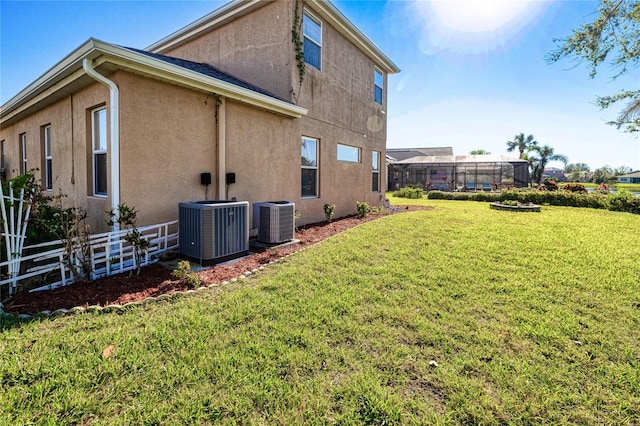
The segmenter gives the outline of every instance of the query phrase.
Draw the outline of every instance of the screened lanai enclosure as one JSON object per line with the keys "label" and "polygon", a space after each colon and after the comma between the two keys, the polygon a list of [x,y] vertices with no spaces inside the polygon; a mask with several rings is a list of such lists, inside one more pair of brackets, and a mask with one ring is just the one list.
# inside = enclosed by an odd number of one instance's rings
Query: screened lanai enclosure
{"label": "screened lanai enclosure", "polygon": [[388,190],[395,190],[411,184],[427,190],[462,191],[505,189],[515,187],[527,187],[529,182],[529,166],[528,161],[502,155],[445,155],[443,156],[418,156],[399,161],[390,160],[388,164]]}

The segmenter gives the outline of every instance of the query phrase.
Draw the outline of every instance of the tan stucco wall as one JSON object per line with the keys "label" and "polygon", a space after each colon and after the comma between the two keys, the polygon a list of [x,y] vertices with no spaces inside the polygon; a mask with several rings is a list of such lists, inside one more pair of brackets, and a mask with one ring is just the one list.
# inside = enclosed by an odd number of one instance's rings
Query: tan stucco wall
{"label": "tan stucco wall", "polygon": [[291,67],[295,68],[292,58],[291,27],[293,21],[292,10],[290,1],[273,1],[256,10],[181,46],[163,53],[167,55],[209,64],[246,81],[267,90],[284,99],[289,99],[291,95]]}
{"label": "tan stucco wall", "polygon": [[200,173],[207,172],[212,173],[212,183],[208,189],[208,198],[216,197],[217,177],[217,138],[215,113],[216,99],[203,93],[127,73],[121,72],[111,76],[120,88],[121,140],[121,201],[139,210],[138,219],[140,225],[158,223],[177,219],[179,201],[205,200],[205,187],[200,182]]}

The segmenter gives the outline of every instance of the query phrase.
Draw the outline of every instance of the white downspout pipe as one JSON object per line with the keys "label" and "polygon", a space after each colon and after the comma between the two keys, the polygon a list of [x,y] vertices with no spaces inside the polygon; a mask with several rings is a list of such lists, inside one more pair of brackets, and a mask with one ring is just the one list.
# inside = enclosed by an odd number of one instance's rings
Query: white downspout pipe
{"label": "white downspout pipe", "polygon": [[[111,169],[110,177],[111,209],[114,213],[118,214],[118,207],[120,203],[120,171],[119,112],[119,90],[117,85],[112,81],[100,74],[93,68],[92,61],[87,58],[83,58],[83,70],[92,78],[108,87],[110,92],[110,144],[109,148]],[[119,224],[115,223],[112,227],[112,231],[115,232],[119,230]]]}
{"label": "white downspout pipe", "polygon": [[226,200],[226,103],[224,99],[222,99],[218,105],[218,151],[217,155],[218,159],[218,194],[221,200]]}

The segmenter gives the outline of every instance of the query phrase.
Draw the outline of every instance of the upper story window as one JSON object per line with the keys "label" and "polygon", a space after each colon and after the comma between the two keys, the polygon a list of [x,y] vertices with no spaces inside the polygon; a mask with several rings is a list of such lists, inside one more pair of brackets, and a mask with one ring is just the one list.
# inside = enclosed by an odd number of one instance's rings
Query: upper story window
{"label": "upper story window", "polygon": [[1,168],[3,172],[4,171],[6,167],[6,159],[5,144],[5,140],[1,140],[3,141],[0,141],[0,170]]}
{"label": "upper story window", "polygon": [[44,163],[44,177],[45,189],[52,190],[53,186],[52,159],[53,161],[52,154],[51,131],[51,125],[43,126],[43,131],[42,135],[43,139]]}
{"label": "upper story window", "polygon": [[337,159],[340,161],[352,162],[359,163],[361,160],[360,152],[360,148],[351,146],[338,144],[337,147]]}
{"label": "upper story window", "polygon": [[384,79],[383,75],[381,71],[375,68],[374,73],[374,101],[382,106],[383,101],[383,97]]}
{"label": "upper story window", "polygon": [[303,137],[301,147],[301,196],[304,198],[318,197],[318,139]]}
{"label": "upper story window", "polygon": [[93,195],[103,196],[107,196],[107,131],[106,108],[100,108],[92,111],[91,115],[92,135],[93,179]]}
{"label": "upper story window", "polygon": [[27,142],[26,133],[19,134],[19,147],[21,163],[20,164],[20,174],[24,174],[28,171],[27,160]]}
{"label": "upper story window", "polygon": [[303,16],[303,31],[304,39],[303,50],[305,63],[309,64],[319,70],[321,69],[322,30],[322,26],[320,21],[311,15],[305,10]]}

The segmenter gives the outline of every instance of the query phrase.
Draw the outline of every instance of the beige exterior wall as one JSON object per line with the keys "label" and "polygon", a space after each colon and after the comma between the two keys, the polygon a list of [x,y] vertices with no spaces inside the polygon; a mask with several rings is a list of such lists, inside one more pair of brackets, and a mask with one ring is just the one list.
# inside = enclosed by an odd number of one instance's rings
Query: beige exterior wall
{"label": "beige exterior wall", "polygon": [[292,68],[297,69],[292,61],[293,46],[291,40],[291,30],[293,19],[293,10],[291,1],[273,1],[247,15],[238,18],[230,23],[203,35],[197,39],[163,53],[167,55],[209,64],[235,76],[269,91],[284,99],[290,99],[292,87],[290,77]]}

